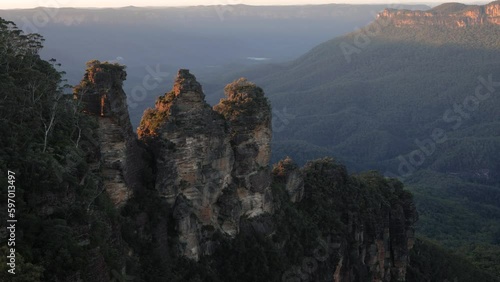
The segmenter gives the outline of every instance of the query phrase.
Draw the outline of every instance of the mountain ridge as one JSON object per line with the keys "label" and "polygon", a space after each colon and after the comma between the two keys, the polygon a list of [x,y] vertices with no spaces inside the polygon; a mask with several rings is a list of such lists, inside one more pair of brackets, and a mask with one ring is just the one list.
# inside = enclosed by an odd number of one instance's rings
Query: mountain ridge
{"label": "mountain ridge", "polygon": [[489,24],[500,25],[500,1],[495,1],[484,5],[468,5],[456,3],[448,3],[442,4],[427,11],[412,11],[404,10],[386,9],[382,12],[378,14],[377,19],[390,21],[394,26],[415,26],[413,27],[424,25],[440,25],[450,27],[456,27],[461,28],[469,26]]}

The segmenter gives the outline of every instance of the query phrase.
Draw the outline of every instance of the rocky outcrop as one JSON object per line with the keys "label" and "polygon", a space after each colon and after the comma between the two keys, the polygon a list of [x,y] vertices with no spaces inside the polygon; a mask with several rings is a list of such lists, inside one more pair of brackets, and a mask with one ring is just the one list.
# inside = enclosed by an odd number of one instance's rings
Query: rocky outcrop
{"label": "rocky outcrop", "polygon": [[98,117],[98,123],[97,134],[100,147],[100,168],[103,179],[103,186],[114,204],[119,207],[123,206],[132,195],[135,190],[142,185],[139,174],[143,166],[142,157],[142,152],[137,142],[137,138],[132,129],[128,112],[126,95],[122,88],[123,82],[126,78],[126,73],[123,66],[95,60],[87,63],[87,70],[80,84],[74,90],[74,98],[82,104],[83,111]]}
{"label": "rocky outcrop", "polygon": [[214,110],[223,115],[229,123],[230,133],[235,159],[234,169],[232,174],[237,191],[238,197],[242,203],[242,213],[250,218],[268,212],[272,212],[272,199],[270,190],[271,178],[269,163],[271,151],[270,147],[272,134],[271,129],[271,107],[261,88],[243,78],[225,86],[226,99],[221,99],[219,104],[214,106]]}
{"label": "rocky outcrop", "polygon": [[490,24],[495,25],[500,25],[500,1],[496,1],[482,6],[474,5],[467,5],[455,3],[446,3],[427,11],[416,11],[389,9],[386,9],[378,15],[378,19],[386,21],[396,26],[415,26],[430,25],[452,27],[464,27]]}
{"label": "rocky outcrop", "polygon": [[334,272],[335,282],[352,281],[373,281],[378,282],[387,281],[405,281],[406,277],[407,268],[410,262],[409,255],[414,241],[413,218],[416,213],[415,208],[409,206],[411,209],[405,212],[403,206],[398,206],[384,212],[380,222],[372,222],[366,217],[358,213],[348,213],[348,225],[350,236],[346,238],[337,238],[336,251],[340,255],[333,259],[334,267],[330,272]]}
{"label": "rocky outcrop", "polygon": [[[272,211],[270,191],[270,173],[268,167],[270,151],[270,108],[261,91],[249,93],[259,98],[259,103],[266,102],[255,112],[243,112],[246,116],[235,122],[213,110],[205,101],[201,86],[188,70],[180,70],[175,80],[173,90],[158,99],[154,109],[145,110],[138,132],[139,138],[147,144],[155,156],[156,176],[156,188],[172,207],[179,240],[179,250],[185,256],[196,260],[203,254],[211,254],[213,244],[211,238],[215,231],[234,237],[239,231],[239,223],[242,216],[252,217]],[[243,104],[240,108],[229,106],[225,109],[231,109],[235,112],[243,110]]]}
{"label": "rocky outcrop", "polygon": [[[100,154],[100,169],[104,187],[116,206],[122,207],[145,180],[139,178],[141,165],[151,167],[155,192],[148,195],[161,197],[146,201],[161,210],[149,219],[146,212],[140,210],[128,224],[134,227],[128,236],[155,246],[155,255],[160,257],[169,252],[167,240],[173,240],[178,255],[195,260],[221,250],[221,243],[230,238],[241,243],[242,238],[261,238],[272,251],[266,255],[271,261],[281,256],[280,252],[289,252],[281,248],[299,248],[311,244],[295,234],[301,224],[307,224],[317,232],[328,237],[326,249],[322,256],[315,253],[310,254],[318,264],[316,270],[308,274],[313,281],[404,281],[414,234],[413,227],[417,215],[410,195],[402,189],[401,183],[388,180],[376,174],[357,177],[348,175],[345,168],[329,159],[314,161],[300,169],[289,157],[282,160],[271,170],[269,166],[271,134],[271,109],[262,89],[244,79],[236,80],[225,88],[226,98],[213,108],[206,103],[202,87],[188,70],[179,70],[172,90],[156,100],[155,108],[145,110],[138,132],[139,139],[152,156],[151,163],[144,164],[140,147],[131,129],[121,84],[125,76],[122,66],[92,62],[81,85],[75,89],[75,98],[83,102],[85,111],[97,116]],[[302,222],[285,227],[278,223],[291,216]],[[128,202],[130,210],[145,200],[138,197]],[[303,272],[285,271],[282,281],[289,275],[303,277]],[[167,234],[167,218],[174,219],[168,223],[175,227],[175,232]],[[102,261],[96,260],[94,264],[104,269]],[[276,184],[273,189],[274,199],[270,189],[272,180]],[[157,223],[148,227],[148,221],[154,219]],[[217,261],[221,259],[213,256],[207,260]],[[121,242],[119,249],[128,250]],[[278,193],[279,186],[285,189]]]}
{"label": "rocky outcrop", "polygon": [[[224,119],[214,112],[205,101],[201,86],[187,70],[180,70],[176,79],[173,90],[157,100],[155,109],[146,110],[138,130],[139,137],[151,146],[154,152],[157,170],[156,181],[156,187],[162,197],[166,198],[167,202],[173,206],[173,213],[180,241],[182,254],[187,257],[195,259],[209,250],[202,249],[202,232],[203,226],[211,226],[229,234],[235,233],[237,218],[226,218],[220,214],[220,209],[216,203],[232,182],[231,175],[234,162],[234,158]],[[219,224],[228,220],[232,224]]]}
{"label": "rocky outcrop", "polygon": [[286,157],[285,159],[277,163],[273,168],[273,174],[275,181],[277,181],[285,184],[285,188],[287,192],[291,202],[295,203],[301,201],[304,195],[304,180],[303,173],[290,157]]}
{"label": "rocky outcrop", "polygon": [[101,160],[102,164],[101,169],[101,175],[103,178],[103,185],[109,196],[115,205],[121,206],[130,198],[132,191],[126,184],[124,177],[124,165],[126,161],[126,143],[121,133],[120,127],[110,118],[101,118],[98,120],[99,126],[97,130],[101,146],[100,150],[101,154]]}

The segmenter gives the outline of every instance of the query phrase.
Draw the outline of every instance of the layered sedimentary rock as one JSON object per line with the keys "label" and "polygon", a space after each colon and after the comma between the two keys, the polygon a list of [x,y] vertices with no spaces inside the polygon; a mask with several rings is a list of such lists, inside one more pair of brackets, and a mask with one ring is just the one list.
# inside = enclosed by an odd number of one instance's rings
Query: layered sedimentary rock
{"label": "layered sedimentary rock", "polygon": [[[361,270],[360,273],[365,273],[365,277],[372,277],[372,281],[405,281],[407,268],[410,262],[409,257],[409,252],[413,246],[414,240],[414,232],[413,225],[416,220],[417,216],[416,210],[412,202],[406,200],[383,211],[380,215],[380,221],[373,221],[363,215],[357,213],[349,214],[349,229],[354,239],[343,252],[346,259],[350,259],[350,264],[341,271],[347,277],[353,268]],[[357,281],[352,278],[351,281]]]}
{"label": "layered sedimentary rock", "polygon": [[74,98],[81,102],[85,112],[98,117],[97,137],[100,148],[100,168],[103,179],[103,186],[114,204],[119,207],[123,206],[131,196],[134,190],[141,186],[139,174],[143,165],[141,150],[137,143],[137,138],[132,129],[128,112],[126,95],[122,88],[123,82],[126,78],[126,73],[123,66],[95,60],[87,63],[87,70],[80,84],[74,89]]}
{"label": "layered sedimentary rock", "polygon": [[214,106],[214,110],[223,115],[229,123],[230,133],[235,159],[234,169],[232,174],[237,191],[238,197],[242,203],[242,213],[250,218],[266,212],[272,212],[270,185],[271,179],[269,164],[271,150],[270,146],[272,134],[271,129],[271,108],[261,88],[243,78],[225,86],[226,98],[221,100],[219,104]]}
{"label": "layered sedimentary rock", "polygon": [[378,15],[378,19],[388,21],[397,26],[412,26],[431,25],[451,27],[464,27],[490,24],[495,25],[500,25],[500,1],[496,1],[485,5],[467,5],[455,3],[446,3],[427,11],[416,11],[389,9],[386,9]]}
{"label": "layered sedimentary rock", "polygon": [[270,151],[270,108],[265,99],[267,107],[259,108],[259,112],[245,112],[246,118],[237,123],[229,120],[211,108],[205,101],[201,86],[188,70],[180,70],[175,80],[173,90],[158,99],[154,109],[145,110],[138,132],[139,137],[150,147],[154,154],[156,169],[156,188],[173,208],[173,215],[178,233],[180,251],[184,256],[197,260],[200,255],[212,253],[212,244],[211,237],[214,231],[219,231],[229,236],[234,236],[238,233],[241,216],[253,217],[272,210],[269,190],[270,182],[270,173],[268,167]]}
{"label": "layered sedimentary rock", "polygon": [[362,214],[347,212],[348,219],[349,237],[333,237],[330,245],[338,255],[332,259],[334,268],[323,275],[328,275],[333,272],[334,282],[352,281],[372,281],[376,282],[395,281],[405,281],[407,268],[410,263],[409,254],[414,242],[414,231],[413,226],[417,214],[414,206],[409,203],[405,206],[399,205],[383,211],[379,221],[374,221]]}
{"label": "layered sedimentary rock", "polygon": [[[125,76],[123,67],[92,61],[81,84],[75,91],[75,97],[83,102],[85,111],[97,116],[99,127],[96,133],[100,149],[100,167],[104,187],[116,206],[123,206],[144,180],[139,181],[139,166],[151,166],[157,195],[164,199],[163,203],[169,212],[162,217],[161,223],[151,231],[145,229],[147,217],[142,212],[136,219],[136,228],[142,239],[154,243],[161,252],[167,252],[167,218],[173,219],[169,224],[175,227],[176,246],[179,255],[195,260],[213,253],[221,242],[219,234],[232,239],[240,232],[247,236],[255,232],[268,239],[278,233],[275,210],[288,205],[281,201],[289,199],[300,211],[314,216],[337,215],[339,224],[330,221],[331,226],[321,226],[321,230],[327,230],[327,256],[319,262],[317,270],[309,274],[311,279],[318,281],[403,281],[406,274],[409,251],[413,243],[413,224],[416,219],[415,206],[399,184],[375,177],[359,180],[348,175],[344,167],[327,160],[318,160],[300,169],[289,157],[278,163],[271,172],[269,166],[271,134],[271,109],[262,89],[244,79],[240,79],[225,87],[226,98],[213,108],[206,103],[202,87],[188,70],[179,70],[172,90],[157,100],[155,108],[146,110],[138,130],[139,139],[151,153],[152,161],[146,164],[142,161],[142,152],[131,129],[121,84]],[[274,176],[275,183],[283,185],[288,197],[273,199],[270,186]],[[275,246],[277,251],[286,244],[286,239]],[[300,277],[304,274],[300,272],[290,274]]]}

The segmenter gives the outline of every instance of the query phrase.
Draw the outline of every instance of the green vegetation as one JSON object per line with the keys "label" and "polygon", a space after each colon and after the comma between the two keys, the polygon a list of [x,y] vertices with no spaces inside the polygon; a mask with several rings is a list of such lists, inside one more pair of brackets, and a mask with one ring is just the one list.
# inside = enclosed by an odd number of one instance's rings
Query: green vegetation
{"label": "green vegetation", "polygon": [[[296,204],[289,201],[284,182],[277,169],[273,185],[276,214],[250,220],[243,219],[241,231],[233,241],[220,234],[216,235],[215,254],[195,263],[175,255],[176,238],[169,207],[156,193],[153,182],[154,168],[146,168],[142,180],[146,189],[137,193],[119,213],[102,189],[101,179],[96,170],[99,161],[95,119],[82,115],[80,105],[64,92],[62,76],[54,60],[44,61],[38,56],[44,39],[38,34],[24,35],[13,23],[0,20],[0,160],[1,182],[7,183],[6,170],[16,172],[16,213],[19,224],[16,244],[17,266],[21,274],[13,279],[6,272],[6,247],[0,247],[0,281],[95,281],[133,277],[138,281],[282,281],[282,274],[302,264],[305,257],[313,256],[319,238],[331,236],[349,250],[355,250],[359,243],[350,234],[354,215],[371,232],[377,229],[389,208],[407,206],[414,198],[399,180],[386,178],[372,171],[350,176],[344,166],[328,158],[309,162],[304,166],[305,184],[304,200]],[[372,167],[387,170],[397,167],[397,155],[412,152],[414,138],[426,138],[439,123],[440,114],[450,106],[449,101],[461,101],[475,89],[476,76],[499,72],[496,50],[427,45],[425,41],[418,43],[395,43],[389,40],[392,31],[388,29],[386,38],[373,39],[369,49],[364,49],[350,65],[328,43],[295,62],[289,72],[264,78],[284,82],[276,84],[271,92],[279,105],[290,103],[289,111],[297,116],[277,138],[277,144],[285,143],[290,147],[313,148],[305,151],[315,155],[323,150],[338,155],[361,168]],[[422,214],[419,230],[469,258],[475,265],[424,240],[417,241],[408,275],[409,281],[436,280],[453,280],[458,274],[463,281],[496,281],[483,271],[499,274],[500,237],[498,175],[498,131],[497,100],[493,96],[458,128],[446,131],[448,139],[418,168],[428,169],[416,172],[406,179]],[[261,89],[239,81],[236,86],[257,92],[256,97],[230,97],[226,102],[241,103],[243,112],[252,109],[247,102],[268,105]],[[337,254],[330,254],[328,263],[319,266],[312,278],[331,277],[332,268],[338,260]],[[253,224],[265,229],[273,225],[272,236],[263,236]],[[449,60],[450,53],[466,61],[467,66],[458,59]],[[159,101],[168,104],[172,97],[168,94]],[[239,117],[241,112],[229,112],[228,117]],[[157,113],[151,112],[154,129]],[[6,190],[0,190],[0,197],[6,199]],[[369,273],[359,279],[370,281]],[[376,53],[380,60],[372,60]],[[310,103],[313,96],[318,103]]]}
{"label": "green vegetation", "polygon": [[269,112],[262,109],[271,108],[267,98],[265,97],[262,89],[244,78],[239,78],[225,87],[224,91],[227,98],[221,99],[220,103],[214,106],[214,110],[222,114],[228,121],[237,122],[243,119],[247,119],[252,116],[259,117],[264,112]]}
{"label": "green vegetation", "polygon": [[[175,256],[173,249],[175,245],[175,230],[168,229],[169,251],[158,256],[152,245],[140,245],[145,254],[139,272],[144,274],[147,281],[242,281],[246,282],[261,281],[282,281],[283,277],[297,266],[301,267],[305,258],[314,256],[320,240],[324,240],[329,244],[338,242],[345,246],[347,250],[354,250],[358,243],[352,235],[349,227],[365,224],[366,228],[373,231],[383,222],[382,217],[387,210],[411,201],[411,194],[402,188],[402,184],[396,180],[388,180],[376,172],[369,172],[351,177],[344,166],[327,158],[309,162],[304,169],[306,188],[305,200],[297,204],[291,202],[285,189],[285,183],[277,168],[272,188],[276,209],[274,216],[266,215],[251,219],[243,219],[240,233],[232,240],[221,234],[216,235],[217,247],[213,255],[204,257],[197,263]],[[161,204],[152,193],[134,199],[126,208],[123,214],[130,218],[135,213],[146,213],[154,219],[165,212],[166,204]],[[337,250],[329,253],[327,260],[319,266],[317,270],[310,273],[312,279],[324,279],[331,276],[334,271],[333,267],[338,263],[340,252]],[[133,234],[136,227],[130,222],[130,233],[126,232],[124,236],[128,242],[140,242],[139,233]],[[271,227],[273,236],[263,236],[262,232],[256,231]],[[353,221],[349,215],[357,214],[359,221]],[[154,256],[146,260],[146,253]],[[155,228],[156,222],[147,228]],[[135,236],[133,240],[128,235]],[[132,207],[139,204],[136,209]]]}
{"label": "green vegetation", "polygon": [[159,96],[155,104],[155,108],[147,108],[144,112],[139,125],[137,131],[139,138],[144,138],[149,137],[156,136],[160,127],[166,122],[168,121],[169,114],[169,110],[175,97],[175,93],[172,91],[167,93],[163,96]]}
{"label": "green vegetation", "polygon": [[[498,112],[500,104],[500,26],[486,25],[463,28],[452,28],[440,26],[411,26],[397,27],[377,22],[354,33],[325,42],[296,60],[287,64],[260,67],[233,75],[247,77],[264,88],[277,112],[274,117],[275,127],[281,130],[273,132],[273,162],[287,154],[300,164],[323,155],[334,156],[356,171],[375,169],[393,177],[400,177],[415,195],[417,207],[421,214],[417,232],[456,250],[472,250],[467,255],[475,264],[500,276],[496,266],[500,264],[500,256],[493,251],[500,247],[498,236],[500,205],[498,201],[500,186],[500,119]],[[456,5],[447,5],[438,9],[458,9]],[[342,46],[349,46],[351,54],[342,52]]]}
{"label": "green vegetation", "polygon": [[[7,171],[14,171],[16,178],[15,212],[17,221],[16,240],[17,271],[21,274],[11,281],[43,281],[92,280],[87,270],[93,266],[101,259],[111,267],[121,268],[122,256],[114,247],[113,226],[116,222],[116,215],[105,194],[99,188],[100,177],[91,168],[98,160],[95,155],[98,147],[94,131],[96,124],[92,119],[82,115],[79,106],[70,95],[65,95],[62,77],[63,73],[59,72],[55,60],[45,61],[40,58],[39,53],[44,39],[39,34],[23,34],[14,23],[0,19],[0,87],[2,91],[0,105],[0,181],[7,184]],[[12,277],[6,270],[6,248],[0,248],[0,280],[9,282]],[[0,199],[7,199],[7,189],[1,189]],[[2,213],[2,222],[6,221],[7,214]],[[2,246],[6,246],[5,238],[1,239]]]}
{"label": "green vegetation", "polygon": [[122,73],[126,67],[117,63],[103,62],[98,61],[100,60],[91,60],[86,63],[87,68],[83,80],[81,80],[80,84],[74,87],[74,92],[77,94],[84,89],[91,87],[95,85],[101,85],[104,89],[97,89],[104,91],[112,86],[110,86],[102,83],[105,81],[110,81],[117,86],[121,87],[123,80],[121,79],[111,79],[117,74]]}
{"label": "green vegetation", "polygon": [[411,253],[411,264],[408,269],[407,278],[407,282],[432,281],[455,281],[459,282],[464,281],[472,281],[493,282],[499,280],[477,267],[470,264],[468,260],[441,247],[435,242],[422,238],[416,240],[415,245]]}

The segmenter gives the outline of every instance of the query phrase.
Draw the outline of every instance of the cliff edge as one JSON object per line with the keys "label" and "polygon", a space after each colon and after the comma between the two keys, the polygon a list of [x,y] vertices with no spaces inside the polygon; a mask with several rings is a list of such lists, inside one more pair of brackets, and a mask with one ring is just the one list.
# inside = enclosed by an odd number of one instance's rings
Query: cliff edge
{"label": "cliff edge", "polygon": [[377,16],[377,20],[384,20],[396,26],[420,26],[424,25],[443,26],[454,28],[458,28],[471,26],[488,25],[500,25],[500,1],[495,1],[485,5],[468,5],[456,3],[445,3],[427,11],[417,11],[390,9],[386,9]]}

